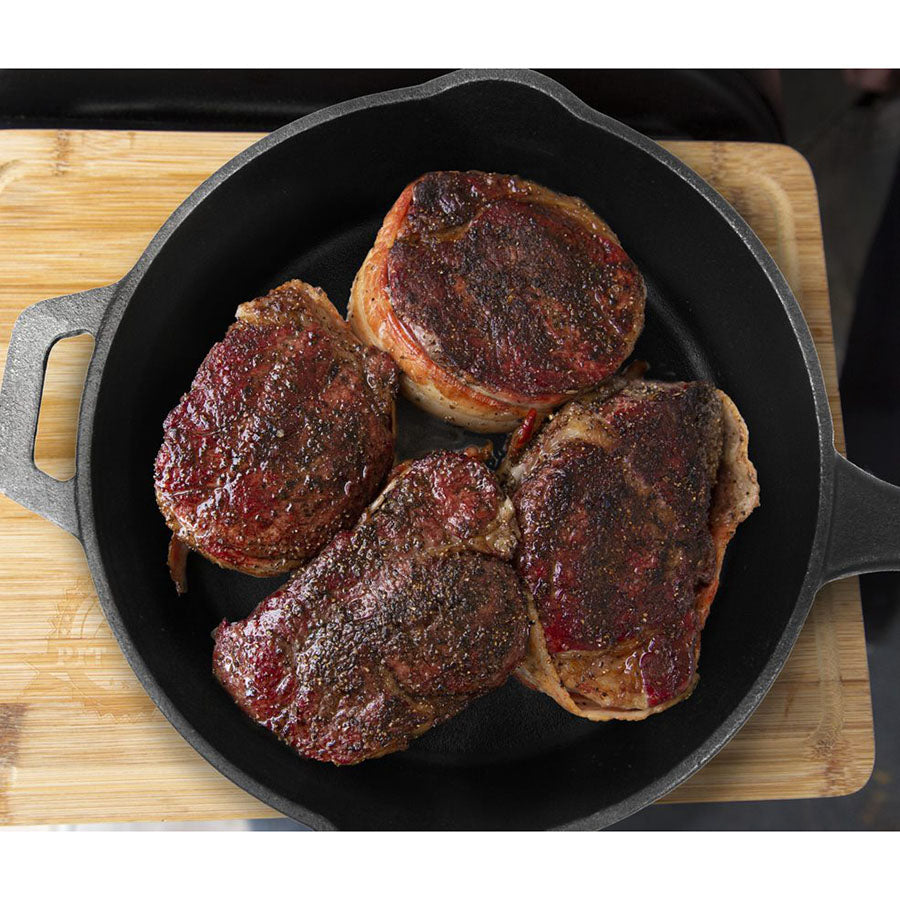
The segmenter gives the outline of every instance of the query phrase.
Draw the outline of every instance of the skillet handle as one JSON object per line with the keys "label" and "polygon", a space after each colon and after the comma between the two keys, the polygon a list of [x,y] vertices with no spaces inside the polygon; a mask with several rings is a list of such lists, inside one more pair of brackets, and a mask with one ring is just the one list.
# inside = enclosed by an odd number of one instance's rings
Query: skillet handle
{"label": "skillet handle", "polygon": [[50,351],[58,340],[83,333],[96,334],[117,285],[111,285],[42,301],[25,309],[16,320],[10,340],[0,396],[0,492],[80,538],[80,530],[75,502],[75,477],[60,481],[39,470],[34,461],[34,446],[46,367]]}
{"label": "skillet handle", "polygon": [[822,579],[823,584],[843,577],[870,572],[900,570],[900,488],[870,475],[836,452],[831,526],[824,563]]}

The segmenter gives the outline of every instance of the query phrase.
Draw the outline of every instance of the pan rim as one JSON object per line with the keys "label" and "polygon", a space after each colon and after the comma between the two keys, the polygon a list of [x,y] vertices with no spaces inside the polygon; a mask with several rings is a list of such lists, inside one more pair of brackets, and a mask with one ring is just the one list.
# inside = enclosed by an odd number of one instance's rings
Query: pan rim
{"label": "pan rim", "polygon": [[723,723],[679,765],[620,802],[559,826],[553,830],[585,830],[605,827],[631,815],[675,789],[716,755],[740,729],[768,692],[787,659],[808,614],[821,577],[831,509],[834,472],[833,426],[821,367],[809,327],[784,276],[756,234],[730,204],[689,167],[652,140],[592,108],[551,78],[530,70],[462,69],[420,84],[348,100],[298,119],[267,135],[231,159],[196,188],[162,225],[130,271],[117,283],[114,296],[96,336],[95,350],[86,378],[78,431],[76,479],[76,505],[81,537],[103,612],[128,662],[151,699],[182,737],[224,776],[277,811],[315,829],[328,830],[338,827],[329,818],[273,791],[227,758],[220,750],[201,735],[167,695],[136,649],[120,616],[108,582],[94,522],[91,465],[94,418],[104,367],[121,321],[139,282],[166,242],[193,210],[238,170],[271,149],[301,133],[363,109],[421,101],[472,83],[509,82],[544,93],[574,117],[602,130],[650,155],[700,194],[739,237],[769,281],[793,329],[806,366],[819,433],[819,487],[818,512],[806,572],[791,615],[765,666],[741,701]]}

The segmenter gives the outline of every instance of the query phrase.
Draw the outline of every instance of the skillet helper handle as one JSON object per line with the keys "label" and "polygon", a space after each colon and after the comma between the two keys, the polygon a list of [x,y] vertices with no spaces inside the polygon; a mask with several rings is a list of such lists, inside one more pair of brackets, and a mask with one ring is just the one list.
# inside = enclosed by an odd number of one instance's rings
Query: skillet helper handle
{"label": "skillet helper handle", "polygon": [[73,294],[44,300],[25,309],[16,320],[10,340],[0,396],[0,492],[80,538],[80,531],[75,500],[75,477],[63,481],[53,478],[36,467],[34,460],[34,447],[47,361],[51,350],[58,340],[87,332],[95,336],[115,290],[115,284]]}
{"label": "skillet helper handle", "polygon": [[900,571],[900,488],[871,475],[836,453],[831,531],[828,540],[822,579],[822,584],[851,575],[881,571]]}

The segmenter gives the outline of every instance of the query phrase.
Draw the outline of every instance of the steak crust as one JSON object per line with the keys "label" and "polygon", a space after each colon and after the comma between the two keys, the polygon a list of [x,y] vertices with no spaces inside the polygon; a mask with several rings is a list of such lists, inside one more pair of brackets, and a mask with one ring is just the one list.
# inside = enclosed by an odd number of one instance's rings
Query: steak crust
{"label": "steak crust", "polygon": [[[287,572],[312,557],[338,530],[350,526],[376,493],[393,464],[395,399],[398,383],[397,369],[387,355],[359,344],[322,291],[295,279],[255,300],[238,306],[236,322],[206,356],[189,390],[165,420],[163,442],[154,464],[157,502],[175,539],[221,566],[260,576]],[[170,558],[173,574],[183,570],[184,555],[174,543]]]}
{"label": "steak crust", "polygon": [[387,215],[373,247],[359,271],[352,292],[348,317],[360,338],[391,353],[403,372],[404,393],[431,413],[478,431],[509,430],[532,409],[548,410],[613,374],[631,351],[642,326],[646,291],[642,277],[608,226],[581,199],[564,196],[516,176],[453,171],[424,174],[405,189]]}
{"label": "steak crust", "polygon": [[406,748],[411,739],[460,712],[471,700],[502,684],[523,658],[528,626],[524,590],[510,562],[516,543],[514,511],[493,474],[472,454],[442,451],[397,467],[385,489],[351,532],[341,532],[321,554],[241,622],[220,625],[215,632],[214,674],[246,713],[306,757],[348,765]]}
{"label": "steak crust", "polygon": [[738,525],[759,504],[756,473],[747,455],[747,429],[730,398],[706,383],[665,383],[618,377],[595,393],[565,405],[509,467],[508,479],[522,535],[516,566],[531,592],[533,626],[527,657],[517,674],[523,682],[550,695],[571,712],[592,719],[641,719],[686,698],[696,685],[701,632],[715,594],[726,546]]}

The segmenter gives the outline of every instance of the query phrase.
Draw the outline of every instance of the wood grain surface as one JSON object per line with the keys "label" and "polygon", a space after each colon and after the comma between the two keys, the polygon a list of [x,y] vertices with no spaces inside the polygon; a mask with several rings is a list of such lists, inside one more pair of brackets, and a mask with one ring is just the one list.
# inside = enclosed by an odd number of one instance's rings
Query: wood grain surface
{"label": "wood grain surface", "polygon": [[[0,495],[0,824],[217,819],[277,815],[220,775],[180,738],[143,692],[124,659],[101,614],[79,542],[56,527]],[[258,135],[148,132],[0,131],[0,365],[16,315],[34,301],[115,281],[125,273],[172,210],[203,179]],[[862,787],[872,770],[874,751],[868,674],[857,581],[849,578],[821,591],[789,662],[762,706],[724,751],[666,801],[714,801],[842,795]],[[802,304],[822,361],[841,449],[843,442],[821,234],[814,180],[804,158],[784,146],[716,143],[667,143],[735,206],[768,246]],[[59,478],[72,474],[76,413],[92,340],[84,336],[59,343],[51,356],[35,454],[38,465]]]}

